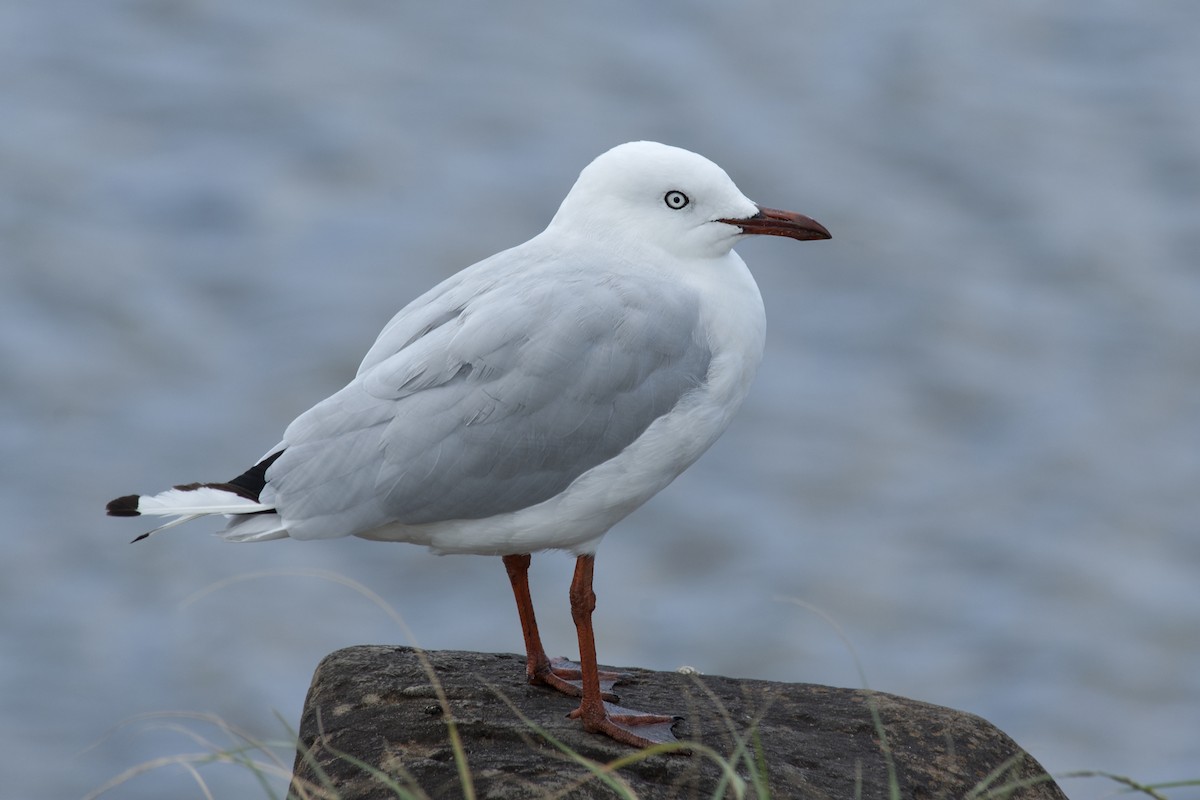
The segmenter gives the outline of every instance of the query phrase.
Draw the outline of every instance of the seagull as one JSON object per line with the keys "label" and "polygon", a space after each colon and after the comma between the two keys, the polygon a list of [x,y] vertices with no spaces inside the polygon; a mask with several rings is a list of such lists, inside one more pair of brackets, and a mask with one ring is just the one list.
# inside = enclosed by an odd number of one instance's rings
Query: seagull
{"label": "seagull", "polygon": [[[107,504],[108,515],[173,518],[135,541],[199,517],[227,517],[223,538],[239,542],[346,537],[423,545],[435,552],[501,556],[511,584],[526,647],[526,680],[581,699],[572,714],[586,730],[638,748],[676,740],[670,728],[681,718],[619,707],[611,688],[626,675],[598,668],[592,624],[594,560],[598,545],[609,529],[669,484],[715,442],[745,398],[765,347],[765,313],[759,289],[733,245],[755,234],[803,240],[829,239],[829,231],[808,216],[758,205],[742,194],[723,169],[697,153],[642,140],[613,147],[585,167],[545,230],[528,241],[469,266],[409,303],[387,323],[349,384],[292,421],[279,443],[243,473],[227,482],[185,483],[157,494],[121,496]],[[566,550],[577,558],[568,597],[579,643],[579,662],[548,658],[541,642],[527,580],[532,552]]]}

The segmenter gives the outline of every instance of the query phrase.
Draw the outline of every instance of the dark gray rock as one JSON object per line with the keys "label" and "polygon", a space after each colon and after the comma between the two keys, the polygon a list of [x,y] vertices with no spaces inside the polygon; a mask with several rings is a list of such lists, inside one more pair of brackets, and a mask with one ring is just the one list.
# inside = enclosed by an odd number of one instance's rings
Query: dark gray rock
{"label": "dark gray rock", "polygon": [[[296,797],[323,797],[323,786],[345,800],[394,800],[398,795],[390,781],[420,797],[459,798],[465,794],[434,676],[451,711],[477,798],[689,798],[736,797],[718,763],[707,754],[710,750],[732,763],[750,798],[887,798],[894,783],[899,798],[1018,798],[1022,800],[1066,800],[1038,763],[1002,732],[980,717],[879,692],[629,669],[634,679],[617,687],[623,704],[640,710],[683,715],[674,732],[682,739],[701,744],[693,753],[640,756],[635,750],[588,733],[566,715],[578,702],[557,692],[525,684],[523,656],[464,652],[424,652],[401,647],[364,646],[335,651],[319,664],[304,709],[292,791]],[[588,770],[622,759],[612,778],[632,791],[625,795]],[[755,774],[762,782],[762,793],[755,792]]]}

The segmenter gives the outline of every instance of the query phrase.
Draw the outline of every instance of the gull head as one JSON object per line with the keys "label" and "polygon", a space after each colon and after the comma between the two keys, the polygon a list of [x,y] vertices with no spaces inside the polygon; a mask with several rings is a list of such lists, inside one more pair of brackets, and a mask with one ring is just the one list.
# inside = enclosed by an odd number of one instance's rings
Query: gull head
{"label": "gull head", "polygon": [[624,249],[641,245],[655,247],[681,258],[714,258],[726,255],[740,237],[755,234],[776,235],[803,240],[831,238],[827,230],[814,220],[799,214],[763,207],[745,197],[721,167],[694,152],[654,142],[640,141],[619,145],[595,158],[582,172],[553,219],[548,230],[579,235]]}

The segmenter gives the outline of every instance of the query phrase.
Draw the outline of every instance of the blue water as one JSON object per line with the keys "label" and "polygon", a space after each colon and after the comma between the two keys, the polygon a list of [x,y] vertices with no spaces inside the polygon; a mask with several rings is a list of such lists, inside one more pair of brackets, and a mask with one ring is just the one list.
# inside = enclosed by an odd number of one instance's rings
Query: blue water
{"label": "blue water", "polygon": [[[1200,778],[1200,47],[1200,5],[1191,2],[827,3],[621,3],[556,10],[534,3],[463,7],[457,4],[82,0],[6,5],[0,12],[0,496],[7,525],[0,554],[0,768],[7,798],[79,797],[153,761],[229,744],[219,727],[172,712],[213,715],[259,739],[284,739],[320,657],[341,645],[408,641],[405,633],[367,598],[311,571],[333,571],[377,591],[426,647],[517,651],[521,638],[498,560],[431,556],[416,548],[355,541],[227,546],[196,525],[131,548],[138,524],[101,516],[113,495],[236,474],[274,443],[290,418],[344,383],[382,324],[399,306],[456,269],[540,231],[583,164],[618,141],[654,137],[712,157],[757,201],[810,214],[834,231],[832,243],[752,241],[739,248],[762,286],[769,316],[768,355],[742,415],[704,460],[607,538],[597,562],[598,642],[605,662],[856,687],[854,656],[813,605],[840,625],[873,687],[978,713],[1004,729],[1055,773],[1098,769],[1152,782]],[[574,650],[566,599],[569,558],[551,553],[534,560],[535,598],[552,651]],[[185,769],[167,765],[127,779],[106,798],[203,797]],[[199,771],[217,797],[264,796],[243,767],[214,765]],[[1112,795],[1115,783],[1079,778],[1062,781],[1074,800]],[[1200,798],[1196,787],[1169,791],[1171,798]]]}

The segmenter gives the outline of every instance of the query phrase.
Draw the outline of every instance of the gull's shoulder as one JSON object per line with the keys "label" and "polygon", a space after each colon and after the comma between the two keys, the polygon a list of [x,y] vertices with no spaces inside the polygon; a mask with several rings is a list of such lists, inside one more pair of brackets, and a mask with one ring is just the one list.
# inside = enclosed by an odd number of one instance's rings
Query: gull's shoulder
{"label": "gull's shoulder", "polygon": [[[400,352],[429,333],[466,313],[475,319],[477,327],[489,328],[502,337],[515,326],[536,329],[537,320],[529,316],[540,306],[575,303],[582,285],[629,281],[644,289],[663,280],[642,258],[631,257],[629,252],[608,253],[583,237],[548,230],[523,243],[490,256],[454,274],[408,303],[389,320],[359,366],[360,375]],[[686,287],[675,287],[665,284],[649,295],[688,294]]]}
{"label": "gull's shoulder", "polygon": [[553,249],[540,235],[524,243],[492,255],[450,276],[404,306],[388,321],[361,363],[358,371],[360,375],[463,312],[469,305],[481,305],[479,301],[492,293],[498,287],[520,282],[531,265],[548,263],[553,259]]}

